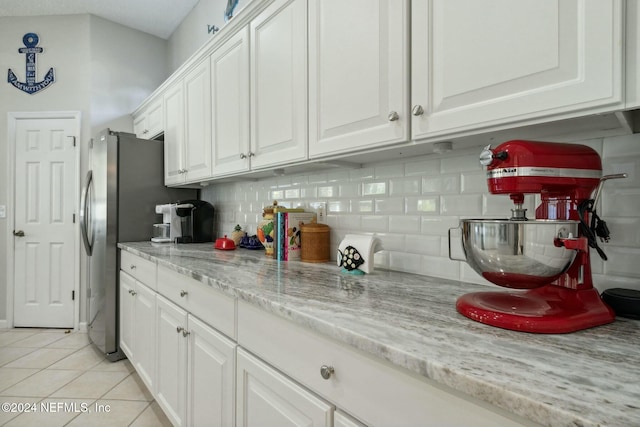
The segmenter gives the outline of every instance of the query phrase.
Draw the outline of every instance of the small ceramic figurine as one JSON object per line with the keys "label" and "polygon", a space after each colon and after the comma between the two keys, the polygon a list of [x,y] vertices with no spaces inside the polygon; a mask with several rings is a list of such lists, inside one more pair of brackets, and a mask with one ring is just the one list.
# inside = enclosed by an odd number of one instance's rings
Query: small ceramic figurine
{"label": "small ceramic figurine", "polygon": [[265,256],[274,257],[274,210],[277,205],[277,201],[273,201],[273,205],[265,207],[263,210],[263,220],[258,224],[257,231],[257,235],[260,241],[265,248]]}
{"label": "small ceramic figurine", "polygon": [[239,224],[234,227],[234,231],[231,234],[231,238],[234,242],[237,247],[240,244],[241,240],[246,234],[242,229],[240,225]]}

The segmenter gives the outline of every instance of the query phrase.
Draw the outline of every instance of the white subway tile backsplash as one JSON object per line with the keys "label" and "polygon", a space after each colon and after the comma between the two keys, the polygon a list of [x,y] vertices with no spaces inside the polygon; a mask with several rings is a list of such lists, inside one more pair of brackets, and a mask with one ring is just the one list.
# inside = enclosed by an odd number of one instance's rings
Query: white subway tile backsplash
{"label": "white subway tile backsplash", "polygon": [[363,196],[380,195],[386,195],[387,191],[387,181],[377,181],[375,182],[366,182],[362,184],[362,188],[363,188],[362,192]]}
{"label": "white subway tile backsplash", "polygon": [[432,159],[423,160],[408,162],[405,165],[405,176],[409,177],[410,176],[439,175],[440,171],[440,160]]}
{"label": "white subway tile backsplash", "polygon": [[336,185],[320,185],[322,186],[318,186],[317,193],[319,198],[336,197],[338,197],[338,186]]}
{"label": "white subway tile backsplash", "polygon": [[447,194],[451,193],[458,194],[460,193],[460,179],[459,175],[439,175],[441,176],[429,177],[424,177],[422,180],[422,194]]}
{"label": "white subway tile backsplash", "polygon": [[342,198],[356,198],[360,196],[361,191],[361,187],[360,183],[356,183],[347,181],[344,181],[338,184],[338,196]]}
{"label": "white subway tile backsplash", "polygon": [[394,198],[384,198],[375,200],[375,213],[383,215],[390,215],[395,214],[404,213],[405,205],[405,199],[401,197],[396,197]]}
{"label": "white subway tile backsplash", "polygon": [[406,235],[406,247],[404,251],[417,254],[435,256],[440,256],[441,252],[441,236],[423,236],[414,234]]}
{"label": "white subway tile backsplash", "polygon": [[404,176],[404,166],[401,162],[400,164],[394,164],[378,166],[374,168],[374,173],[375,179],[395,178]]}
{"label": "white subway tile backsplash", "polygon": [[371,180],[375,178],[374,172],[374,168],[361,168],[357,169],[349,170],[349,176],[351,181],[358,181],[358,182],[366,180]]}
{"label": "white subway tile backsplash", "polygon": [[451,217],[441,216],[437,217],[421,217],[421,234],[433,235],[446,236],[450,228],[454,228],[459,226],[459,217]]}
{"label": "white subway tile backsplash", "polygon": [[367,215],[363,215],[361,222],[362,232],[389,232],[389,221],[387,216]]}
{"label": "white subway tile backsplash", "polygon": [[405,208],[405,213],[410,214],[428,214],[435,215],[439,213],[440,203],[439,196],[425,196],[421,197],[407,197],[405,200],[406,205]]}
{"label": "white subway tile backsplash", "polygon": [[[283,206],[316,209],[318,203],[326,203],[327,213],[326,222],[331,228],[331,254],[334,258],[338,245],[346,233],[376,234],[383,242],[383,250],[375,255],[375,268],[385,268],[482,284],[500,290],[473,271],[466,263],[449,260],[448,229],[458,227],[460,218],[487,217],[508,218],[513,204],[508,195],[489,195],[485,173],[478,161],[479,149],[465,149],[443,154],[393,161],[356,168],[340,168],[311,173],[268,178],[256,181],[213,184],[202,189],[202,198],[213,203],[216,209],[216,235],[229,234],[237,223],[254,235],[264,207],[276,200]],[[610,259],[603,262],[596,253],[591,254],[594,281],[600,290],[617,285],[623,287],[640,286],[640,196],[640,135],[621,137],[580,141],[603,154],[603,170],[605,174],[626,172],[630,176],[625,180],[608,181],[605,185],[598,213],[608,224],[611,231],[611,242],[600,244]],[[541,199],[536,195],[527,195],[525,201],[529,219],[535,217],[535,208]],[[464,256],[460,246],[459,233],[454,232],[452,246],[456,257]]]}
{"label": "white subway tile backsplash", "polygon": [[341,213],[349,213],[350,211],[350,202],[347,200],[330,200],[328,203],[328,213],[332,214]]}
{"label": "white subway tile backsplash", "polygon": [[421,229],[421,217],[416,215],[389,215],[389,231],[393,233],[414,234],[419,234]]}
{"label": "white subway tile backsplash", "polygon": [[350,177],[349,171],[345,170],[341,170],[337,171],[333,171],[328,173],[328,177],[327,181],[330,182],[344,182],[349,180],[349,175]]}
{"label": "white subway tile backsplash", "polygon": [[394,196],[406,195],[408,196],[421,194],[421,179],[417,177],[411,177],[409,178],[393,178],[389,180],[389,195],[393,197]]}
{"label": "white subway tile backsplash", "polygon": [[370,199],[368,200],[359,200],[353,201],[352,206],[353,213],[373,213],[374,211],[374,200]]}
{"label": "white subway tile backsplash", "polygon": [[461,193],[465,194],[470,193],[484,193],[488,192],[486,173],[483,171],[479,172],[464,172],[460,174]]}
{"label": "white subway tile backsplash", "polygon": [[469,216],[480,215],[482,211],[482,195],[445,195],[441,197],[441,203],[440,212],[445,215],[454,215]]}

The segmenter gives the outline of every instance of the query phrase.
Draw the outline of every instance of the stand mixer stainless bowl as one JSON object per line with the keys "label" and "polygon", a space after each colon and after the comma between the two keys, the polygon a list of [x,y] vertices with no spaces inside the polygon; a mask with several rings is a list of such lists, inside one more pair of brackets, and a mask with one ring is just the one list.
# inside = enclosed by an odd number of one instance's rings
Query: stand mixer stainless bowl
{"label": "stand mixer stainless bowl", "polygon": [[[612,310],[604,303],[592,283],[589,247],[595,248],[602,257],[607,258],[597,244],[597,236],[608,240],[608,230],[595,211],[602,183],[608,179],[627,177],[623,174],[602,177],[601,159],[593,149],[582,145],[515,140],[502,144],[495,149],[485,148],[480,157],[482,165],[487,166],[488,187],[491,194],[509,194],[515,205],[510,219],[461,219],[462,241],[466,261],[475,271],[494,284],[516,290],[504,292],[477,292],[464,295],[457,300],[456,307],[459,312],[469,318],[486,324],[512,330],[537,333],[566,333],[610,323],[615,317]],[[524,194],[540,194],[541,203],[536,210],[536,220],[529,220],[523,207]],[[589,197],[598,188],[595,199]]]}

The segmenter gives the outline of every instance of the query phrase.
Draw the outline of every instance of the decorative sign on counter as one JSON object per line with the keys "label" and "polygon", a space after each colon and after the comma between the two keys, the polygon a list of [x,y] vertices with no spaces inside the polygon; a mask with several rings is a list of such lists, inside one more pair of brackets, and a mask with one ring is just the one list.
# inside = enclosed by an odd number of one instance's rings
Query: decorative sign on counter
{"label": "decorative sign on counter", "polygon": [[23,38],[24,48],[18,49],[19,53],[25,54],[26,62],[26,68],[25,72],[26,78],[26,82],[21,82],[11,69],[8,69],[8,82],[18,89],[30,94],[34,94],[50,86],[55,80],[54,69],[50,68],[42,81],[36,82],[36,59],[38,54],[43,52],[43,48],[37,46],[39,42],[39,38],[37,34],[33,33],[26,33]]}

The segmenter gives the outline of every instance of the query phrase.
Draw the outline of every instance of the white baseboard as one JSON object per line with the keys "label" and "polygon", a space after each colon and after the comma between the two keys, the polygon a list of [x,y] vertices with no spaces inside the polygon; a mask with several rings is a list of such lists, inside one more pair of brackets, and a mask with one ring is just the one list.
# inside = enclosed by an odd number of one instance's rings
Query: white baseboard
{"label": "white baseboard", "polygon": [[8,321],[5,319],[0,319],[0,329],[7,329],[8,327]]}
{"label": "white baseboard", "polygon": [[85,332],[85,334],[88,330],[87,327],[87,323],[85,322],[80,322],[78,325],[78,332]]}

